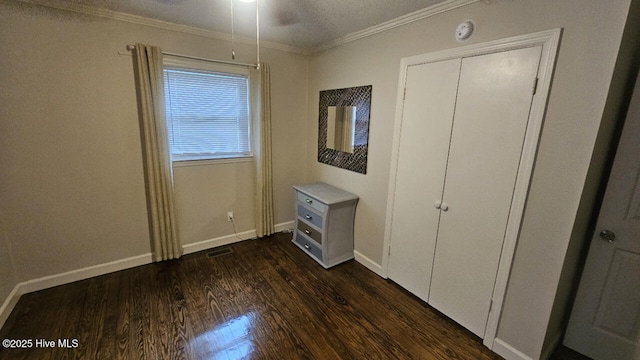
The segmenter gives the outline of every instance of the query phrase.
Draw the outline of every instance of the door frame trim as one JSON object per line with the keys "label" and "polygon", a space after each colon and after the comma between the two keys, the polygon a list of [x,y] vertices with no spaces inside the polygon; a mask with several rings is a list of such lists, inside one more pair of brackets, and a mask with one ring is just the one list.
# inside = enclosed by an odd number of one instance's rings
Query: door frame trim
{"label": "door frame trim", "polygon": [[447,60],[488,54],[536,46],[543,46],[539,65],[537,90],[533,98],[522,151],[504,242],[497,272],[493,295],[493,304],[488,316],[483,342],[488,348],[493,349],[502,312],[510,272],[524,212],[548,100],[562,29],[558,28],[545,31],[435,52],[403,58],[401,59],[394,125],[385,226],[382,266],[382,275],[388,279],[388,268],[391,238],[396,179],[397,174],[405,88],[408,67],[410,66]]}

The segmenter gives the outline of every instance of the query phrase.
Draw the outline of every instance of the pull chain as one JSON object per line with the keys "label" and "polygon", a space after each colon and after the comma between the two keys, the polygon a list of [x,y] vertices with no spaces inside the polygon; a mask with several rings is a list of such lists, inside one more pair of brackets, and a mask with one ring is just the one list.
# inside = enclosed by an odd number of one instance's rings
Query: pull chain
{"label": "pull chain", "polygon": [[234,23],[233,4],[233,0],[230,0],[231,29],[231,41],[232,45],[231,58],[233,60],[235,60],[236,56],[235,52],[235,48],[234,29]]}
{"label": "pull chain", "polygon": [[256,59],[257,63],[256,64],[256,69],[259,70],[260,68],[260,32],[259,11],[259,0],[256,0]]}

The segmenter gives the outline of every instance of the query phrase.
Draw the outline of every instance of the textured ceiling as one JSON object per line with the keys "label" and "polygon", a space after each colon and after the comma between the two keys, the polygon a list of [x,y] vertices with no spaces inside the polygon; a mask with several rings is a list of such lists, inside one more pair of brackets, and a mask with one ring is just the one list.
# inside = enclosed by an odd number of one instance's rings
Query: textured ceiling
{"label": "textured ceiling", "polygon": [[[259,0],[260,14],[260,37],[264,40],[301,49],[312,49],[349,34],[360,31],[410,13],[444,2],[446,0]],[[247,3],[236,0],[48,0],[44,1],[30,1],[56,5],[69,5],[94,8],[139,16],[221,33],[231,33],[231,1],[233,1],[234,21],[235,34],[240,37],[255,38],[256,30],[255,3]]]}

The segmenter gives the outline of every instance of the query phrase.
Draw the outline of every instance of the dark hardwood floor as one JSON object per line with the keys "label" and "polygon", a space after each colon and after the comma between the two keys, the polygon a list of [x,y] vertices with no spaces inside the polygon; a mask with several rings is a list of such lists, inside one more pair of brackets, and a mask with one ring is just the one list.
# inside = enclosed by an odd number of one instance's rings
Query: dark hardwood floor
{"label": "dark hardwood floor", "polygon": [[[353,260],[326,271],[292,244],[290,234],[278,234],[265,239],[246,241],[231,245],[233,253],[209,258],[205,252],[187,255],[178,260],[147,265],[24,295],[16,306],[0,333],[0,339],[32,339],[31,349],[8,349],[0,346],[0,359],[336,359],[501,359],[483,346],[479,339],[391,282],[384,280]],[[43,340],[54,340],[55,348],[42,348]],[[573,359],[557,352],[553,359]]]}

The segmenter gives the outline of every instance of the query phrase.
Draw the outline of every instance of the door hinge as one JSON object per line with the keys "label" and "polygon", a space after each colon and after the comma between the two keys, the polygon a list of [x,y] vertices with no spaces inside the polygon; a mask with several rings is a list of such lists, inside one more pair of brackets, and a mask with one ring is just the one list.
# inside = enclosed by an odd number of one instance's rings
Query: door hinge
{"label": "door hinge", "polygon": [[406,100],[406,94],[407,90],[408,89],[404,88],[403,97],[403,101]]}
{"label": "door hinge", "polygon": [[388,256],[392,255],[391,254],[391,246],[389,246],[388,249]]}
{"label": "door hinge", "polygon": [[533,94],[534,96],[537,92],[537,89],[539,80],[540,79],[536,77],[534,80],[533,90]]}
{"label": "door hinge", "polygon": [[490,299],[489,302],[489,308],[488,313],[491,313],[493,303],[493,299]]}

